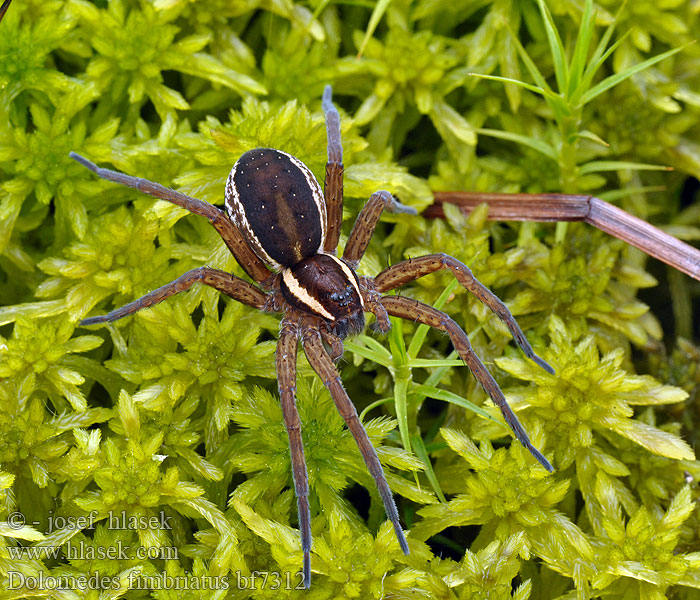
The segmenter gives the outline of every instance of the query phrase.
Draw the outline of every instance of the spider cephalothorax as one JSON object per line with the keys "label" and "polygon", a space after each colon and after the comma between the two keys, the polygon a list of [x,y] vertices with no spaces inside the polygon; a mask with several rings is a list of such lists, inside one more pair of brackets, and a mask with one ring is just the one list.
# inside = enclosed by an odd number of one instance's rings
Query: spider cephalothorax
{"label": "spider cephalothorax", "polygon": [[295,157],[274,149],[257,149],[244,153],[235,164],[226,184],[226,207],[230,216],[212,205],[143,179],[100,168],[73,152],[71,156],[104,179],[127,185],[208,218],[244,270],[258,286],[220,270],[204,267],[187,272],[174,281],[106,315],[84,319],[82,326],[119,319],[191,287],[196,282],[204,283],[257,310],[283,313],[276,356],[276,367],[283,415],[288,434],[302,545],[304,582],[309,587],[311,537],[308,478],[303,450],[300,420],[295,401],[297,347],[300,340],[309,362],[328,389],[355,440],[375,482],[404,554],[409,551],[393,498],[376,453],[341,382],[334,360],[342,354],[342,339],[363,329],[365,311],[376,315],[375,328],[382,332],[390,329],[389,315],[424,323],[447,333],[454,347],[502,413],[518,439],[548,471],[554,470],[545,457],[533,446],[498,385],[473,350],[466,334],[448,315],[428,305],[406,297],[382,294],[440,269],[449,269],[463,286],[481,300],[502,319],[525,354],[550,373],[552,368],[535,354],[507,307],[475,278],[464,264],[442,253],[410,259],[389,267],[375,277],[358,277],[355,271],[366,249],[383,209],[414,214],[385,191],[374,192],[358,217],[340,259],[336,255],[342,217],[343,171],[339,116],[331,101],[330,85],[322,96],[329,144],[324,192],[309,169]]}
{"label": "spider cephalothorax", "polygon": [[358,277],[342,260],[333,255],[320,253],[301,261],[291,269],[285,269],[282,274],[281,290],[288,303],[302,311],[308,311],[326,320],[333,333],[342,339],[351,333],[359,333],[364,327],[364,305]]}

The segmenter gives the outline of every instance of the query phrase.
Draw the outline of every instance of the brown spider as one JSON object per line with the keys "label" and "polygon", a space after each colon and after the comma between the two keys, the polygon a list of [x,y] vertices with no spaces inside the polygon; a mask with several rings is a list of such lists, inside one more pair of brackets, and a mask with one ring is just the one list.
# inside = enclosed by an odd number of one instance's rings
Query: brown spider
{"label": "brown spider", "polygon": [[384,333],[390,329],[389,314],[446,331],[460,356],[500,410],[517,438],[548,471],[554,471],[550,463],[532,444],[495,380],[475,353],[465,332],[447,314],[409,297],[381,294],[436,271],[449,268],[460,283],[501,318],[525,354],[551,374],[554,370],[534,352],[509,310],[493,293],[475,279],[468,267],[449,255],[436,254],[410,259],[389,267],[375,277],[357,276],[356,270],[383,210],[415,214],[414,210],[399,203],[386,191],[375,192],[359,214],[340,259],[336,255],[342,218],[343,170],[339,115],[331,100],[331,86],[327,86],[322,97],[328,138],[325,195],[310,170],[295,157],[275,149],[254,149],[243,154],[233,167],[227,181],[225,199],[228,216],[217,207],[143,179],[99,167],[73,152],[70,156],[104,179],[129,186],[208,218],[244,270],[260,287],[225,272],[207,267],[194,269],[156,290],[108,314],[84,319],[82,326],[117,320],[190,288],[196,281],[212,287],[236,300],[265,312],[283,313],[276,355],[276,367],[283,415],[288,434],[303,553],[304,586],[309,587],[311,538],[308,479],[303,449],[300,420],[295,401],[297,347],[299,339],[310,364],[326,386],[354,438],[376,485],[403,552],[409,552],[393,497],[377,455],[344,388],[334,362],[343,354],[342,338],[363,331],[366,311],[376,316],[375,328]]}

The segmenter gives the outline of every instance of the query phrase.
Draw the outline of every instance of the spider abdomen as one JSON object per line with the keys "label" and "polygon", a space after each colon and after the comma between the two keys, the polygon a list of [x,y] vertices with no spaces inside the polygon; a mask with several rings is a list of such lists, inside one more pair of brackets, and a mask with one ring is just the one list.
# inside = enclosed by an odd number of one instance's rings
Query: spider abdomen
{"label": "spider abdomen", "polygon": [[354,333],[358,333],[364,328],[364,305],[357,276],[341,259],[328,254],[316,254],[283,271],[281,287],[283,295],[289,304],[302,311],[316,315],[322,318],[328,323],[335,334],[342,338]]}
{"label": "spider abdomen", "polygon": [[272,149],[260,148],[245,152],[232,168],[226,186],[226,208],[233,221],[256,254],[272,268],[292,267],[299,262],[316,254],[325,240],[326,222],[326,206],[321,188],[311,171],[300,161],[287,153]]}

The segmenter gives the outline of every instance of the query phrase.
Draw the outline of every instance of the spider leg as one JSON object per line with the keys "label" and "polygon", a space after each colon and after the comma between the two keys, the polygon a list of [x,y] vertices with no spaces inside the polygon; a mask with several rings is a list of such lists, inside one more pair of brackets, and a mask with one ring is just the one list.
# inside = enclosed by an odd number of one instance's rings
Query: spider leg
{"label": "spider leg", "polygon": [[344,250],[343,260],[355,269],[363,256],[375,229],[377,223],[384,209],[394,213],[417,214],[415,209],[400,203],[388,191],[378,191],[373,194],[363,208],[356,220]]}
{"label": "spider leg", "polygon": [[195,214],[206,217],[214,227],[238,262],[248,275],[256,282],[263,283],[270,279],[271,273],[247,244],[238,230],[225,212],[210,203],[199,200],[145,179],[130,176],[120,172],[99,167],[87,159],[73,152],[68,155],[103,179],[136,189],[141,192],[177,205]]}
{"label": "spider leg", "polygon": [[187,290],[194,284],[199,282],[212,287],[242,303],[261,310],[265,308],[268,296],[249,282],[225,272],[207,267],[202,267],[186,272],[175,280],[145,295],[140,298],[105,315],[86,318],[79,323],[84,326],[107,322],[111,322],[132,314],[140,310],[154,305],[173,295]]}
{"label": "spider leg", "polygon": [[344,168],[342,160],[342,149],[339,114],[332,102],[332,87],[328,84],[323,91],[322,106],[325,115],[327,135],[327,151],[328,157],[324,185],[324,192],[327,210],[327,231],[324,243],[324,251],[335,254],[338,243],[342,221],[343,195],[343,174]]}
{"label": "spider leg", "polygon": [[500,410],[505,420],[521,443],[540,463],[549,473],[554,470],[552,466],[542,453],[533,446],[526,432],[507,402],[498,384],[474,351],[467,335],[448,315],[424,303],[402,296],[383,296],[381,301],[387,311],[391,315],[425,324],[447,333],[459,355],[465,362],[477,380]]}
{"label": "spider leg", "polygon": [[299,334],[297,325],[285,319],[282,323],[276,353],[276,367],[282,412],[289,440],[293,479],[297,501],[299,523],[303,556],[303,579],[305,588],[310,588],[310,552],[312,541],[310,520],[308,477],[303,447],[299,414],[295,403],[297,346]]}
{"label": "spider leg", "polygon": [[511,313],[504,303],[491,291],[476,279],[468,267],[453,257],[442,253],[406,260],[391,266],[376,276],[374,283],[377,291],[384,292],[394,289],[414,280],[434,272],[447,268],[452,272],[461,285],[473,294],[501,319],[510,331],[516,343],[522,350],[524,354],[549,373],[553,374],[554,370],[547,362],[537,356]]}
{"label": "spider leg", "polygon": [[355,440],[366,464],[375,481],[387,515],[392,523],[401,548],[404,554],[409,554],[408,545],[399,521],[398,511],[376,452],[366,432],[359,419],[355,408],[342,385],[340,376],[331,359],[323,347],[320,334],[316,328],[305,328],[302,332],[302,344],[309,363],[328,389],[339,411]]}
{"label": "spider leg", "polygon": [[11,1],[12,0],[5,0],[0,8],[0,21],[1,21],[10,5]]}

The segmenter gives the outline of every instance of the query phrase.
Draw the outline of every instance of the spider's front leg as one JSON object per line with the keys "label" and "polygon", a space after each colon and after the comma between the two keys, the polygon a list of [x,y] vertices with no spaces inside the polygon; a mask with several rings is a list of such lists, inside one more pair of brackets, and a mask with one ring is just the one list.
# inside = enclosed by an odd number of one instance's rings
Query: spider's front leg
{"label": "spider's front leg", "polygon": [[332,87],[328,84],[324,90],[322,101],[322,107],[325,114],[327,137],[327,160],[324,187],[324,191],[327,213],[327,231],[324,243],[324,252],[335,254],[339,239],[342,222],[343,196],[343,177],[344,167],[343,163],[339,113],[332,102]]}
{"label": "spider's front leg", "polygon": [[508,404],[498,384],[474,351],[467,335],[447,314],[419,301],[405,297],[397,296],[383,296],[380,301],[390,315],[425,324],[447,333],[455,349],[487,393],[500,410],[504,418],[514,433],[516,437],[542,465],[550,472],[554,470],[552,466],[539,450],[533,446],[528,436],[517,417]]}
{"label": "spider's front leg", "polygon": [[399,521],[398,511],[377,454],[365,430],[360,421],[354,405],[344,389],[339,373],[323,346],[321,336],[317,328],[307,327],[302,330],[302,343],[304,351],[310,364],[330,393],[339,411],[355,440],[367,467],[374,479],[384,506],[386,513],[394,528],[400,546],[404,554],[409,554],[408,545]]}
{"label": "spider's front leg", "polygon": [[281,324],[280,333],[276,353],[276,369],[283,416],[288,435],[291,459],[293,479],[297,501],[299,524],[303,554],[303,579],[305,588],[310,588],[310,551],[312,543],[310,518],[308,476],[304,454],[301,432],[301,423],[295,400],[297,347],[299,338],[298,325],[285,319]]}
{"label": "spider's front leg", "polygon": [[239,231],[228,217],[225,212],[213,205],[165,187],[155,182],[132,176],[113,170],[99,167],[87,159],[74,152],[70,152],[69,156],[93,172],[101,178],[110,181],[135,189],[141,192],[172,203],[193,213],[206,217],[214,227],[245,272],[255,281],[259,283],[266,283],[270,281],[271,274],[264,264],[248,245]]}
{"label": "spider's front leg", "polygon": [[349,264],[352,268],[356,269],[371,239],[375,228],[384,209],[394,213],[418,214],[414,208],[402,204],[386,191],[378,191],[373,194],[367,202],[358,216],[346,244],[343,254],[343,260]]}
{"label": "spider's front leg", "polygon": [[[324,252],[335,254],[338,243],[342,221],[343,193],[343,173],[342,150],[339,115],[332,101],[332,89],[329,84],[324,90],[322,101],[322,107],[325,113],[327,134],[327,151],[328,159],[326,167],[325,194],[327,213],[327,231],[324,246]],[[372,195],[358,217],[345,248],[343,259],[355,269],[364,253],[382,212],[385,208],[391,212],[400,212],[416,214],[415,209],[401,204],[388,192],[380,191]]]}
{"label": "spider's front leg", "polygon": [[473,294],[501,319],[510,331],[515,341],[527,357],[551,374],[555,371],[547,362],[535,354],[524,333],[507,307],[493,292],[476,279],[468,267],[453,257],[442,253],[406,260],[391,266],[376,276],[374,280],[374,284],[377,291],[382,293],[402,286],[409,282],[442,269],[449,269],[462,286]]}

